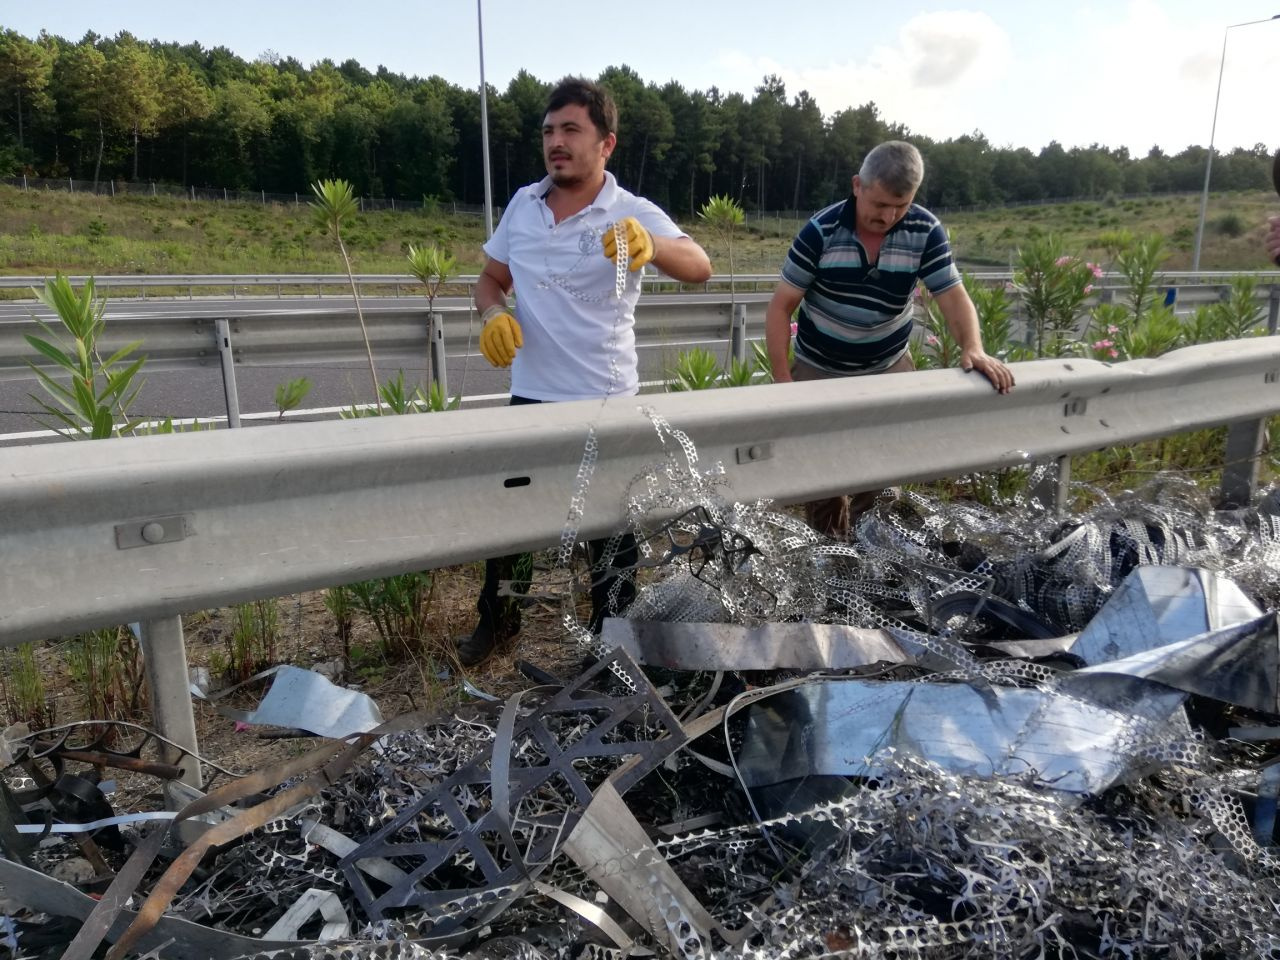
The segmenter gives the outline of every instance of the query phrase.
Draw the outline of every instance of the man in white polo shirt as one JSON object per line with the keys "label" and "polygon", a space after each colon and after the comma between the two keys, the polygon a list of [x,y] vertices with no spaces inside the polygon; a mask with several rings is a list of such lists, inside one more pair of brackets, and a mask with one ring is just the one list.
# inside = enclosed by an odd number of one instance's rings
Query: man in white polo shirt
{"label": "man in white polo shirt", "polygon": [[[610,95],[595,83],[567,77],[550,94],[543,124],[543,151],[548,177],[516,192],[485,248],[487,259],[474,295],[484,323],[479,349],[494,367],[512,367],[511,404],[597,399],[637,394],[639,385],[633,318],[642,267],[648,262],[677,281],[702,282],[712,274],[707,254],[656,205],[621,188],[604,167],[616,144],[617,112]],[[527,583],[531,578],[531,558],[526,554],[487,560],[485,583],[478,603],[479,621],[473,634],[458,644],[459,659],[466,666],[478,664],[519,631],[519,598],[498,596],[500,582]],[[597,632],[610,607],[611,578],[593,573],[591,629]],[[615,221],[623,226],[630,271],[622,298],[617,297]],[[628,534],[619,547],[612,565],[623,569],[635,562],[635,544]],[[624,581],[615,598],[619,611],[629,603],[635,588]],[[600,562],[606,541],[592,541],[589,550],[593,567]],[[515,291],[516,307],[509,306],[508,296]]]}

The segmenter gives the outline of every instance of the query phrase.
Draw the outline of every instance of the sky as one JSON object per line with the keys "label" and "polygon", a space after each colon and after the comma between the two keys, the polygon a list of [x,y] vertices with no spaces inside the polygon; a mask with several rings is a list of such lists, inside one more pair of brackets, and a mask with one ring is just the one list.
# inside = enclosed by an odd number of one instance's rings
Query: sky
{"label": "sky", "polygon": [[[542,4],[517,0],[482,0],[485,80],[501,91],[521,67],[546,82],[570,73],[595,77],[605,66],[627,64],[647,82],[677,81],[689,89],[752,92],[767,73],[782,77],[789,97],[807,89],[826,116],[874,100],[884,118],[937,140],[980,131],[995,145],[1037,150],[1054,140],[1066,147],[1096,143],[1144,156],[1154,144],[1170,154],[1211,140],[1219,151],[1262,143],[1272,150],[1280,146],[1280,105],[1268,97],[1280,73],[1280,0],[1233,0],[1222,5],[1194,0],[1121,0],[1051,4],[1038,0],[869,3],[862,0],[802,0],[784,3],[749,0],[699,0]],[[478,87],[480,74],[476,0],[362,0],[358,4],[315,0],[222,0],[215,4],[162,0],[0,0],[0,25],[33,37],[42,30],[76,40],[89,30],[108,36],[126,30],[141,38],[226,46],[248,60],[270,51],[310,64],[327,57],[419,76],[439,75],[459,86]]]}

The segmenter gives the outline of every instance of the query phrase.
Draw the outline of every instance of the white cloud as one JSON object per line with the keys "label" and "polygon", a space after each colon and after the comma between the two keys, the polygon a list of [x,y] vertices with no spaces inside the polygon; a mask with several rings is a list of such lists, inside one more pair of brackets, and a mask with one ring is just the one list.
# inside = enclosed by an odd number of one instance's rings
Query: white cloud
{"label": "white cloud", "polygon": [[717,67],[725,78],[755,78],[740,89],[750,89],[766,73],[775,73],[783,79],[790,95],[807,89],[827,116],[874,100],[884,118],[937,138],[959,135],[974,129],[980,114],[978,98],[989,96],[1006,75],[1012,57],[1008,33],[985,12],[949,11],[919,14],[904,23],[892,41],[876,45],[864,59],[793,68],[768,57],[753,58],[729,51],[717,57]]}
{"label": "white cloud", "polygon": [[[1133,154],[1142,156],[1153,143],[1175,153],[1192,144],[1208,144],[1225,24],[1213,21],[1217,12],[1205,9],[1197,18],[1171,17],[1166,5],[1150,0],[1132,0],[1120,11],[1108,8],[1080,11],[1072,22],[1060,25],[1065,38],[1061,49],[1034,59],[1020,59],[1016,72],[1027,78],[1026,89],[1054,107],[1048,112],[1025,111],[1021,137],[1012,138],[1033,147],[1055,139],[1067,146],[1097,142],[1111,147],[1128,146]],[[1280,69],[1280,22],[1231,29],[1215,144],[1225,148],[1280,139],[1274,110],[1257,110],[1262,91],[1272,88],[1267,78]],[[1056,97],[1049,92],[1045,79],[1057,85]]]}
{"label": "white cloud", "polygon": [[[856,58],[812,66],[813,48],[806,50],[807,64],[790,66],[773,57],[724,52],[713,63],[720,88],[750,92],[767,72],[782,76],[790,95],[806,88],[827,115],[874,100],[886,120],[904,124],[913,132],[941,140],[980,129],[993,143],[1039,149],[1053,139],[1068,147],[1098,143],[1143,155],[1153,143],[1171,152],[1208,142],[1226,18],[1232,13],[1170,0],[1129,0],[1125,3],[1066,5],[1043,12],[934,11],[916,14],[896,28],[879,18],[882,39]],[[1214,144],[1222,150],[1262,142],[1280,146],[1280,113],[1266,98],[1280,72],[1280,22],[1231,28]]]}
{"label": "white cloud", "polygon": [[915,85],[924,89],[946,87],[956,84],[984,85],[1000,78],[1010,59],[1010,41],[1006,32],[986,13],[954,11],[923,14],[912,19],[899,32],[899,49],[892,54],[903,57]]}

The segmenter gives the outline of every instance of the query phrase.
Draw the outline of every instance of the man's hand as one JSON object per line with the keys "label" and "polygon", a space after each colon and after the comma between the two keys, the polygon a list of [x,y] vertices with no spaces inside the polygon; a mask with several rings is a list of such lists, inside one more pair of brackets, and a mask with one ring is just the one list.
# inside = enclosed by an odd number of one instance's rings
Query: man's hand
{"label": "man's hand", "polygon": [[480,352],[493,366],[504,368],[510,366],[518,349],[523,345],[522,332],[520,326],[505,306],[495,305],[485,310],[482,316],[484,324],[479,341]]}
{"label": "man's hand", "polygon": [[1280,267],[1280,217],[1272,217],[1268,219],[1269,228],[1265,242],[1267,251],[1273,262]]}
{"label": "man's hand", "polygon": [[1002,394],[1008,394],[1016,382],[1009,367],[999,360],[987,354],[983,350],[963,351],[959,365],[966,371],[976,370],[984,375],[998,392]]}
{"label": "man's hand", "polygon": [[[628,217],[619,222],[628,248],[629,270],[634,271],[640,269],[654,257],[653,239],[647,230],[633,217]],[[618,254],[615,230],[612,225],[606,231],[602,241],[604,254],[608,258],[616,262]]]}

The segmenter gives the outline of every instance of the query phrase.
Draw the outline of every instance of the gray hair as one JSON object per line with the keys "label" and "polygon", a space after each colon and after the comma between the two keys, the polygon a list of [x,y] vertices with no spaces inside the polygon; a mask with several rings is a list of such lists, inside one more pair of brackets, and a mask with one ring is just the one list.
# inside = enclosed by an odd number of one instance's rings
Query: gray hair
{"label": "gray hair", "polygon": [[914,194],[921,184],[924,174],[924,163],[919,150],[913,145],[904,141],[886,141],[873,148],[864,159],[859,172],[860,181],[865,185],[878,184],[894,195],[903,196]]}

